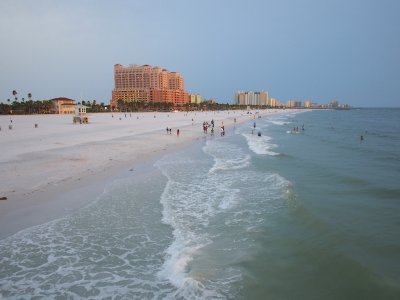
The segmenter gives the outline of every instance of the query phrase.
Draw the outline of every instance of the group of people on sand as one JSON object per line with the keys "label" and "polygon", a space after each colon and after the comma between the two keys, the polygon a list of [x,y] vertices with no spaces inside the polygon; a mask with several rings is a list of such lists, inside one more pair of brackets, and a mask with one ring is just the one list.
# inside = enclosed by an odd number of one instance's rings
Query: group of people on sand
{"label": "group of people on sand", "polygon": [[[208,134],[208,128],[211,127],[210,134],[211,132],[211,136],[214,136],[215,130],[214,132],[215,123],[213,119],[212,119],[210,123],[209,123],[206,121],[203,122],[203,132],[206,134]],[[221,130],[220,134],[221,136],[225,136],[225,127],[223,122],[222,120],[220,128]],[[172,128],[166,127],[166,133],[172,135]],[[177,136],[179,136],[180,132],[180,131],[178,128],[176,131]],[[236,123],[236,120],[235,121]]]}
{"label": "group of people on sand", "polygon": [[[208,122],[204,121],[203,124],[203,131],[206,135],[208,132],[208,127],[210,126]],[[214,127],[213,120],[210,122],[212,122],[211,124],[212,126],[212,130]]]}
{"label": "group of people on sand", "polygon": [[[172,133],[172,129],[167,127],[166,128],[166,133],[171,135]],[[179,136],[180,132],[180,131],[178,128],[176,131],[177,136]]]}
{"label": "group of people on sand", "polygon": [[[204,121],[203,124],[203,131],[206,135],[208,132],[208,128],[211,127],[210,134],[211,132],[211,136],[215,136],[214,135],[215,130],[214,132],[215,123],[213,118],[209,124],[208,121]],[[223,122],[221,122],[221,136],[224,136],[225,134],[225,128]]]}

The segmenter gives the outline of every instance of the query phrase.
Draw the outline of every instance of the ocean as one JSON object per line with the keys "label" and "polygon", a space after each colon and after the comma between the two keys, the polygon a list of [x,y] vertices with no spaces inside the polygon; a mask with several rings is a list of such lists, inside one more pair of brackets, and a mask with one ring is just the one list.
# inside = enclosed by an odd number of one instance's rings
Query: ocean
{"label": "ocean", "polygon": [[27,229],[0,241],[0,299],[11,299],[279,299],[400,299],[400,109],[353,109],[349,110],[322,110],[298,112],[286,111],[283,115],[255,116],[253,121],[228,129],[225,136],[211,136],[180,152],[168,154],[154,162],[136,166],[106,186],[103,193],[89,205],[61,219]]}

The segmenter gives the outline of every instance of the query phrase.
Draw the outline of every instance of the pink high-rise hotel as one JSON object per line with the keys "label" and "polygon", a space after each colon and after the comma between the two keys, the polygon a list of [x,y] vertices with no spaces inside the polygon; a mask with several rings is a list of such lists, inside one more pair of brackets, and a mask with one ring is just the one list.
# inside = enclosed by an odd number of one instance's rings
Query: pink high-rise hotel
{"label": "pink high-rise hotel", "polygon": [[179,73],[166,70],[159,67],[153,67],[149,65],[130,65],[126,67],[117,63],[114,67],[114,75],[115,87],[112,93],[111,106],[116,107],[119,99],[128,102],[142,101],[151,102],[171,102],[175,104],[183,104],[188,103],[189,99],[188,94],[184,89],[184,79]]}

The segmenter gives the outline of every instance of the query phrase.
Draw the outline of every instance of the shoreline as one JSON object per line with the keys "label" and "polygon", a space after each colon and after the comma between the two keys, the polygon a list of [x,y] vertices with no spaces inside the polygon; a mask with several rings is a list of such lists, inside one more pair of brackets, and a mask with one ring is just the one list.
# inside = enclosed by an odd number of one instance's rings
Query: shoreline
{"label": "shoreline", "polygon": [[[122,122],[125,115],[120,113],[111,118],[111,113],[91,116],[93,123],[86,125],[63,125],[48,137],[42,135],[43,144],[34,146],[31,152],[29,147],[23,147],[28,137],[22,132],[20,139],[12,141],[14,145],[8,145],[1,155],[0,164],[5,171],[0,175],[0,197],[7,197],[7,200],[0,200],[0,240],[15,234],[19,231],[63,217],[96,200],[103,192],[108,183],[128,172],[134,171],[136,167],[151,164],[165,154],[175,152],[210,137],[202,132],[202,122],[215,119],[215,138],[219,137],[219,126],[222,121],[229,134],[234,126],[249,122],[256,121],[254,113],[249,115],[241,111],[231,112],[170,113],[166,119],[167,113],[134,113],[130,123],[114,129],[106,122]],[[110,133],[104,131],[104,125],[89,132],[94,138],[82,139],[66,136],[64,146],[60,148],[60,135],[65,134],[72,130],[78,135],[87,134],[85,130],[103,123],[110,126]],[[142,118],[144,125],[133,132],[131,127],[135,119]],[[22,116],[12,123],[22,127],[22,120],[32,121],[32,118]],[[175,129],[171,135],[166,133],[165,122]],[[260,115],[264,117],[272,114],[272,110],[261,110]],[[64,123],[70,116],[58,116]],[[116,130],[125,130],[125,134],[117,134]],[[175,135],[178,128],[180,129],[180,136]],[[42,116],[33,116],[38,120]],[[110,139],[115,134],[120,136]],[[44,133],[50,133],[49,128]],[[14,134],[9,131],[8,136]],[[69,141],[70,145],[64,147]],[[0,121],[4,121],[4,116]],[[103,136],[99,137],[100,132]]]}

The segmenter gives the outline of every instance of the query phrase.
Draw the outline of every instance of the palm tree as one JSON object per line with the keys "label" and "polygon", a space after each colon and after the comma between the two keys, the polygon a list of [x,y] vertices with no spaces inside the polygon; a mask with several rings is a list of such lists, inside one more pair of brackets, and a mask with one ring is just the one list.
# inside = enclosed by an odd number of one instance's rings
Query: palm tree
{"label": "palm tree", "polygon": [[13,90],[12,93],[15,98],[15,100],[19,99],[16,97],[17,93],[17,91],[15,90]]}
{"label": "palm tree", "polygon": [[43,100],[42,103],[42,107],[44,111],[44,113],[50,113],[52,108],[53,104],[51,100]]}
{"label": "palm tree", "polygon": [[32,96],[31,92],[30,94],[29,92],[28,95],[27,95],[29,100],[31,100]]}

